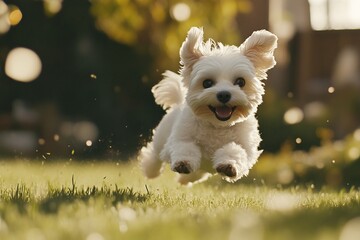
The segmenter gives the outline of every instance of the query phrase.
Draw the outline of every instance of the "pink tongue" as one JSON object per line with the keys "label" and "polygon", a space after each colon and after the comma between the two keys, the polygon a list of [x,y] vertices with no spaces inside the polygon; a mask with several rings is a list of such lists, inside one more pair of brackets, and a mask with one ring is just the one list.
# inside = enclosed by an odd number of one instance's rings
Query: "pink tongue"
{"label": "pink tongue", "polygon": [[232,112],[232,108],[226,106],[222,106],[220,107],[216,107],[215,110],[217,116],[221,118],[227,118],[231,116]]}

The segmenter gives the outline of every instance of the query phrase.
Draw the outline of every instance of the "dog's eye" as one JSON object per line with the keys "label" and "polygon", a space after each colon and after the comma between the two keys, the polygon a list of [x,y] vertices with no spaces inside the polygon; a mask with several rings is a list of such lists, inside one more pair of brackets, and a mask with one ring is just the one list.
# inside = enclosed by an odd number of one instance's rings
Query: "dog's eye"
{"label": "dog's eye", "polygon": [[207,79],[203,81],[203,87],[205,88],[209,88],[213,86],[214,84],[213,80],[209,79]]}
{"label": "dog's eye", "polygon": [[237,85],[242,88],[243,87],[245,86],[245,79],[241,77],[240,77],[235,80],[234,85]]}

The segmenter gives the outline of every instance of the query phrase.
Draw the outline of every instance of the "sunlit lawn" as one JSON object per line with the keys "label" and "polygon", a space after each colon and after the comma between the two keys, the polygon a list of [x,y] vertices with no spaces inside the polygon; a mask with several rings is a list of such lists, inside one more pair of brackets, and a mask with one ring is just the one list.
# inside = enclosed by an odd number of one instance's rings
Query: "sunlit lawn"
{"label": "sunlit lawn", "polygon": [[161,177],[154,180],[146,180],[141,174],[136,163],[125,164],[114,162],[44,162],[16,161],[0,161],[0,239],[83,239],[87,240],[120,239],[259,239],[360,239],[360,196],[360,192],[354,188],[349,191],[334,191],[328,190],[316,191],[310,188],[294,186],[283,190],[278,187],[261,185],[227,184],[217,176],[204,183],[189,187],[179,186],[174,179],[175,175],[167,169]]}

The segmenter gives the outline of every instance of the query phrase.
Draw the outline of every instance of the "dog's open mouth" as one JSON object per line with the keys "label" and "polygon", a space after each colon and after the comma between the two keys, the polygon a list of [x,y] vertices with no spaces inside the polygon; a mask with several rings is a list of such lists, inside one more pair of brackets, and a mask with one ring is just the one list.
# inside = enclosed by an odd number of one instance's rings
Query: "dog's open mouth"
{"label": "dog's open mouth", "polygon": [[231,107],[224,105],[225,106],[212,107],[214,106],[209,106],[209,108],[215,115],[218,120],[222,121],[226,121],[230,119],[236,107]]}

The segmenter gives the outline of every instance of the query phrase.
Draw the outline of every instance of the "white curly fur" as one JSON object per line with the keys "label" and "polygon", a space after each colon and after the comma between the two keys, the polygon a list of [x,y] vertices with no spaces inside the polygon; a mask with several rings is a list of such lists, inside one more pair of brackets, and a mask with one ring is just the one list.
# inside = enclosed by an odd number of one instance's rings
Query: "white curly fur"
{"label": "white curly fur", "polygon": [[[160,175],[164,161],[170,163],[171,169],[180,173],[179,182],[183,184],[190,182],[195,182],[208,177],[208,173],[220,172],[225,180],[233,182],[247,175],[262,152],[258,148],[261,140],[258,130],[258,124],[255,114],[264,94],[263,80],[267,77],[266,71],[276,64],[273,53],[277,45],[277,36],[265,30],[256,31],[238,47],[216,43],[211,39],[203,43],[203,29],[194,27],[189,30],[188,35],[180,50],[181,67],[180,75],[167,70],[163,75],[164,79],[152,88],[156,103],[162,106],[167,112],[155,130],[152,141],[142,148],[139,157],[144,174],[150,179]],[[221,102],[219,94],[224,92],[231,97],[225,102]],[[235,84],[237,78],[243,78],[246,84],[241,87]],[[203,87],[203,81],[211,78],[212,84],[210,87]]]}

